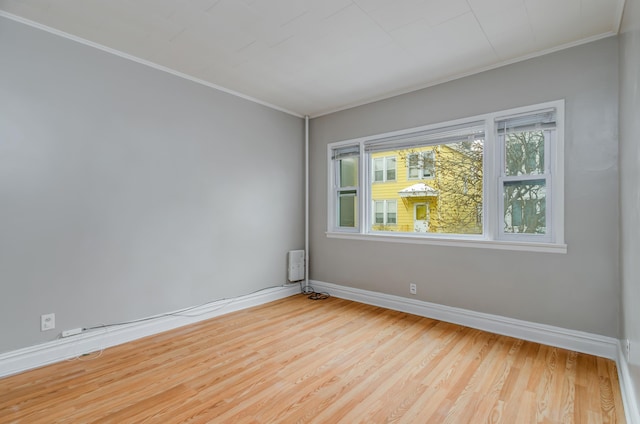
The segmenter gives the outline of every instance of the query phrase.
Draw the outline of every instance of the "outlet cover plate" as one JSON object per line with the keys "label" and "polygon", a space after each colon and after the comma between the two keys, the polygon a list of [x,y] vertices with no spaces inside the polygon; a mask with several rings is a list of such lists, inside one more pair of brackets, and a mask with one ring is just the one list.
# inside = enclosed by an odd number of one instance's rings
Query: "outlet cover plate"
{"label": "outlet cover plate", "polygon": [[46,331],[51,330],[55,328],[55,313],[51,313],[49,314],[45,314],[41,315],[41,331]]}

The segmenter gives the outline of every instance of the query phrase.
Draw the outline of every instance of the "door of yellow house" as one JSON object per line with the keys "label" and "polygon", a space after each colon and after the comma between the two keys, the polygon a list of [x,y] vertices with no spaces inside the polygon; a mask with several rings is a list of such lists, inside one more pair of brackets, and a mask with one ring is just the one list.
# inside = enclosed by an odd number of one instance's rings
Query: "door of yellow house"
{"label": "door of yellow house", "polygon": [[429,214],[428,205],[425,203],[418,203],[414,205],[414,232],[428,232],[428,222]]}

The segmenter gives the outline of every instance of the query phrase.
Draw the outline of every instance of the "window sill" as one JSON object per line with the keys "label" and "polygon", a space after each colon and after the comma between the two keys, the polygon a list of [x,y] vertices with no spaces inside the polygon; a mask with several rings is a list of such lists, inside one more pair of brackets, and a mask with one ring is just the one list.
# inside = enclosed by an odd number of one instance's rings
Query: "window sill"
{"label": "window sill", "polygon": [[515,251],[523,251],[567,254],[567,244],[544,243],[515,241],[489,240],[478,238],[473,239],[467,238],[441,237],[426,237],[406,235],[388,234],[368,234],[341,232],[326,232],[327,238],[358,240],[366,241],[387,242],[414,244],[435,245],[453,247],[463,247],[480,248]]}

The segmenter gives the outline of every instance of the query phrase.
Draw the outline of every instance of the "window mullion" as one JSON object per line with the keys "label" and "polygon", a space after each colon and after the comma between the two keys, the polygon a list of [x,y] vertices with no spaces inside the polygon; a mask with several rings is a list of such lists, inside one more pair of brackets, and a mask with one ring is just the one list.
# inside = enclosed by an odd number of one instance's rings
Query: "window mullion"
{"label": "window mullion", "polygon": [[546,215],[546,225],[547,235],[552,242],[555,238],[554,221],[555,220],[554,211],[555,204],[554,199],[554,191],[552,167],[553,161],[549,159],[553,158],[551,151],[551,146],[554,141],[556,131],[547,130],[544,132],[545,136],[545,145],[544,147],[545,163],[544,169],[546,177],[546,208],[548,212]]}
{"label": "window mullion", "polygon": [[388,181],[387,175],[388,169],[388,159],[389,158],[385,157],[383,159],[383,181],[386,182]]}
{"label": "window mullion", "polygon": [[383,225],[387,225],[388,221],[388,202],[389,201],[385,200],[383,202]]}
{"label": "window mullion", "polygon": [[360,170],[359,181],[360,205],[358,213],[359,221],[360,222],[359,233],[363,234],[368,233],[374,220],[371,214],[368,210],[367,205],[371,204],[374,209],[373,213],[375,213],[375,208],[372,203],[371,188],[373,180],[372,173],[371,153],[366,153],[362,142],[360,142],[360,152],[359,159],[361,163]]}
{"label": "window mullion", "polygon": [[498,138],[494,120],[486,120],[483,168],[483,188],[484,192],[483,213],[483,230],[485,237],[492,240],[496,239],[500,221],[499,217],[501,213],[501,204],[498,195],[498,190],[500,173],[498,168],[502,162],[502,154],[501,137]]}

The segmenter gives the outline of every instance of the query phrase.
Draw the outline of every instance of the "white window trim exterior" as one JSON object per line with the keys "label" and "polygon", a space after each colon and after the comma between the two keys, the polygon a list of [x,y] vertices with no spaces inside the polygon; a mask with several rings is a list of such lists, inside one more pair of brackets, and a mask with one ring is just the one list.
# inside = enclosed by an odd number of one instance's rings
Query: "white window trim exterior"
{"label": "white window trim exterior", "polygon": [[[388,200],[372,200],[372,225],[397,225],[397,200]],[[376,203],[381,203],[383,208],[383,223],[378,223],[374,221],[376,221],[375,214],[377,213],[376,208]],[[389,214],[389,204],[392,203],[395,205],[396,222],[390,223],[388,218]]]}
{"label": "white window trim exterior", "polygon": [[[381,160],[383,166],[382,168],[383,176],[383,180],[375,180],[375,169],[372,169],[372,183],[382,183],[392,181],[397,181],[397,158],[394,156],[385,156],[374,159]],[[394,171],[396,178],[392,179],[387,179],[389,168],[388,163],[391,158],[395,163]]]}
{"label": "white window trim exterior", "polygon": [[[506,250],[559,253],[567,253],[564,236],[564,99],[540,104],[522,107],[429,125],[332,143],[327,147],[328,185],[328,220],[326,236],[330,238],[448,246],[483,248]],[[389,137],[395,137],[457,125],[468,124],[479,121],[485,121],[484,165],[483,235],[461,235],[426,233],[385,233],[367,231],[371,228],[370,197],[370,189],[366,188],[371,169],[371,163],[365,150],[365,143]],[[530,235],[516,234],[503,234],[501,214],[502,193],[501,166],[503,162],[501,147],[497,137],[496,121],[517,115],[531,113],[552,108],[556,110],[556,125],[555,138],[550,148],[549,157],[549,172],[552,178],[552,185],[547,193],[547,237],[532,239]],[[336,206],[333,199],[335,181],[333,168],[332,151],[337,148],[356,145],[360,146],[359,187],[359,215],[357,219],[360,227],[355,231],[346,231],[335,226]]]}

